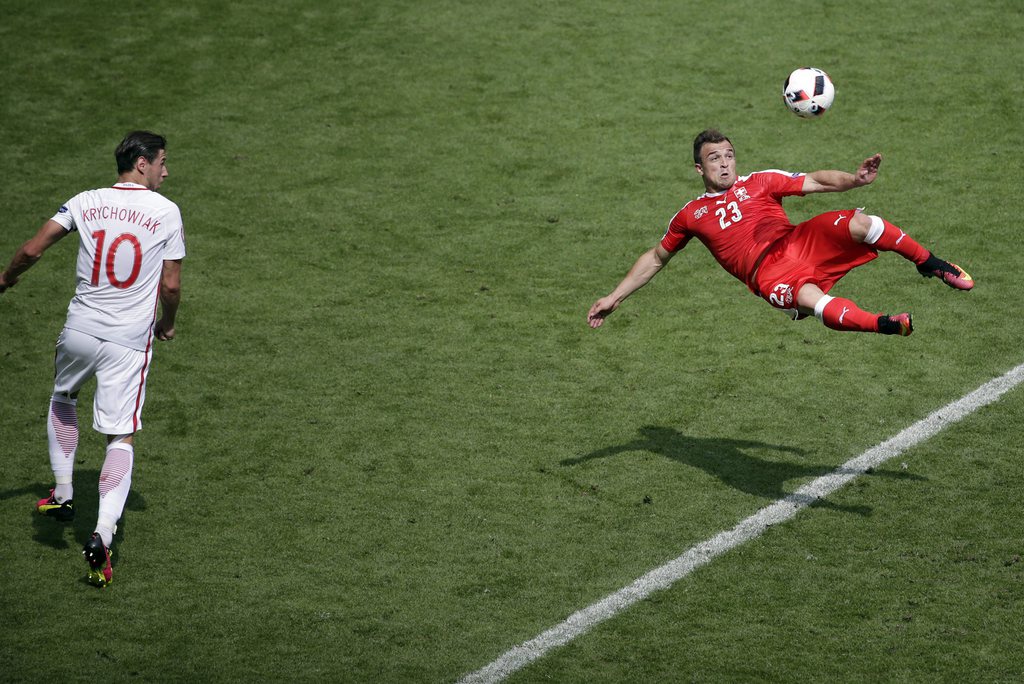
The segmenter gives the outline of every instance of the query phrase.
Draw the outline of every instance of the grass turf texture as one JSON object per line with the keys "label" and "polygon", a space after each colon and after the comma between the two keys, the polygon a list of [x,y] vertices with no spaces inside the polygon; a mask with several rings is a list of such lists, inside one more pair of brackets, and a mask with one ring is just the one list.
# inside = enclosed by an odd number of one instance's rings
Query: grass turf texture
{"label": "grass turf texture", "polygon": [[[1006,182],[1022,172],[1020,9],[1015,2],[787,5],[785,12],[745,0],[713,14],[668,3],[345,3],[197,3],[104,9],[13,1],[0,25],[5,223],[2,260],[74,192],[113,180],[113,146],[129,128],[148,127],[170,136],[168,195],[182,207],[189,239],[178,341],[157,347],[133,487],[115,549],[114,584],[102,593],[86,585],[79,549],[92,528],[103,441],[89,430],[91,393],[82,393],[76,524],[64,529],[29,514],[50,483],[44,429],[54,343],[72,287],[74,238],[57,247],[0,301],[3,439],[0,551],[6,582],[0,669],[7,679],[315,679],[362,681],[451,681],[1021,362],[1016,220],[1024,203]],[[1018,680],[1024,676],[1020,509],[1022,392],[1018,390],[884,468],[514,676],[515,681],[902,679]],[[875,150],[886,156],[877,184],[848,195],[793,199],[786,204],[796,221],[827,209],[866,205],[976,276],[977,291],[953,294],[890,254],[851,274],[835,290],[874,310],[915,312],[916,334],[907,340],[830,332],[815,322],[790,323],[748,294],[695,244],[596,332],[584,327],[585,310],[657,239],[674,210],[702,190],[689,160],[694,134],[709,124],[725,129],[739,149],[740,170],[852,168]],[[828,69],[838,86],[835,108],[820,122],[799,121],[780,102],[784,74],[806,63]]]}

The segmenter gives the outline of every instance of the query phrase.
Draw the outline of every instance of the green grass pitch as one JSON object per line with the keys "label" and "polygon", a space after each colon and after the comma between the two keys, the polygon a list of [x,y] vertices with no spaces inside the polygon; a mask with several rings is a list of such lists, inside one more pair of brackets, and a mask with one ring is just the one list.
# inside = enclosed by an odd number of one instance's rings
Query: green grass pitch
{"label": "green grass pitch", "polygon": [[[103,440],[91,431],[90,392],[81,397],[75,524],[63,528],[31,510],[52,483],[44,437],[53,349],[73,287],[74,239],[62,242],[0,300],[0,680],[452,682],[1024,361],[1020,252],[1024,14],[1018,1],[707,3],[681,2],[251,1],[110,5],[9,0],[0,12],[0,161],[3,262],[72,194],[114,181],[113,148],[128,129],[149,128],[169,136],[167,195],[182,207],[188,241],[177,341],[157,345],[128,507],[115,543],[114,583],[102,592],[87,585],[80,550],[94,522]],[[1021,530],[1024,391],[1019,389],[828,498],[511,676],[512,682],[965,681],[1006,682],[1024,680],[1024,534]],[[917,331],[908,339],[831,332],[815,321],[790,322],[725,274],[696,242],[595,332],[585,326],[585,313],[661,235],[674,211],[703,190],[690,160],[693,135],[709,125],[723,129],[737,146],[740,170],[853,168],[874,151],[885,155],[877,183],[849,194],[793,198],[786,206],[796,221],[829,209],[866,206],[975,275],[975,292],[953,293],[890,254],[850,274],[835,290],[873,311],[913,311]],[[783,107],[780,84],[791,69],[809,64],[829,70],[838,89],[834,109],[819,121],[799,120]]]}

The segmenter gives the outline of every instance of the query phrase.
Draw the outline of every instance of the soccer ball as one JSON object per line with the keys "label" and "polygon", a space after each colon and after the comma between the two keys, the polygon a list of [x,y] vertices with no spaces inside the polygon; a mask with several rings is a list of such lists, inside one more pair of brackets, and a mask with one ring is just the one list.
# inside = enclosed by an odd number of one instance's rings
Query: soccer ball
{"label": "soccer ball", "polygon": [[832,105],[835,93],[835,88],[828,74],[823,70],[812,67],[803,67],[795,70],[786,78],[783,88],[783,98],[789,109],[800,117],[813,118],[823,115]]}

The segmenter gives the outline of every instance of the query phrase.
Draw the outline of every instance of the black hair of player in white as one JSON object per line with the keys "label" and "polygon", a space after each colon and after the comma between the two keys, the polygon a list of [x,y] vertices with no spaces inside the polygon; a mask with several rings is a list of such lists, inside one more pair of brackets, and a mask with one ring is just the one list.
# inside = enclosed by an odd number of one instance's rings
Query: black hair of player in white
{"label": "black hair of player in white", "polygon": [[160,150],[166,150],[166,140],[163,136],[147,131],[138,130],[128,133],[115,150],[115,158],[117,162],[118,174],[133,170],[136,161],[139,157],[143,157],[151,163],[155,161]]}

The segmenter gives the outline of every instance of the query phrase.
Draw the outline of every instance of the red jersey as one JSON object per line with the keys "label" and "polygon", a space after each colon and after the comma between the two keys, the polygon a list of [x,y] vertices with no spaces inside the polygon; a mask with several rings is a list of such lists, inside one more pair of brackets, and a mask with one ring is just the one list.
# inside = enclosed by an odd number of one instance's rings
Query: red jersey
{"label": "red jersey", "polygon": [[694,236],[701,241],[725,270],[749,286],[751,277],[759,259],[774,242],[794,228],[780,203],[784,196],[801,195],[805,174],[771,170],[766,170],[739,177],[732,187],[721,193],[707,193],[688,203],[674,216],[660,245],[670,253],[679,252]]}

